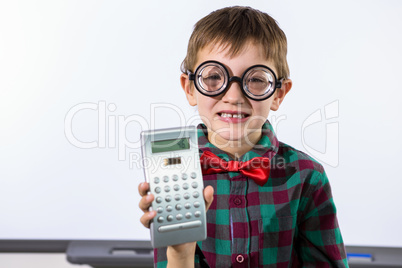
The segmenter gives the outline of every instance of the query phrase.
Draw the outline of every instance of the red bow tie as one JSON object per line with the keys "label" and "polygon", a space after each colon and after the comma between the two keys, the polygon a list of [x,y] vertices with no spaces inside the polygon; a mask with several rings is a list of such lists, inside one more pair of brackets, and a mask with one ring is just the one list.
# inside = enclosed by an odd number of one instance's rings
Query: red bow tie
{"label": "red bow tie", "polygon": [[212,174],[226,172],[239,172],[244,175],[254,180],[258,185],[263,186],[268,180],[269,175],[270,171],[270,162],[269,158],[265,157],[256,157],[250,160],[245,162],[233,161],[225,161],[209,151],[204,151],[200,158],[201,166],[203,174]]}

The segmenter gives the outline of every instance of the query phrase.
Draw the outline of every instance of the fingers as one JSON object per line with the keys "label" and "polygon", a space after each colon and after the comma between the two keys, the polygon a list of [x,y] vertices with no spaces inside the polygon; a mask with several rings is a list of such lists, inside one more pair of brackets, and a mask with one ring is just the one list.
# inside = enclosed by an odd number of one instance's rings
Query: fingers
{"label": "fingers", "polygon": [[145,212],[141,218],[140,217],[140,222],[147,228],[151,227],[150,226],[150,222],[156,215],[156,211],[148,211],[150,212]]}
{"label": "fingers", "polygon": [[154,199],[154,195],[153,194],[149,194],[142,197],[139,204],[140,209],[145,213],[149,211],[148,210],[152,203]]}
{"label": "fingers", "polygon": [[144,213],[147,212],[154,198],[152,194],[148,194],[149,188],[149,184],[146,182],[142,182],[144,183],[139,184],[138,189],[139,193],[142,197],[142,199],[140,201],[139,206],[140,208]]}
{"label": "fingers", "polygon": [[147,213],[149,208],[154,200],[154,195],[152,194],[148,194],[149,188],[149,184],[146,182],[144,182],[139,185],[138,186],[138,191],[142,197],[139,204],[138,205],[143,212],[146,213]]}
{"label": "fingers", "polygon": [[140,219],[140,222],[148,229],[150,225],[150,221],[156,216],[156,211],[148,211],[154,199],[154,198],[153,194],[148,194],[149,188],[149,184],[146,182],[142,182],[138,187],[138,189],[139,193],[142,197],[139,203],[140,208],[144,213]]}
{"label": "fingers", "polygon": [[142,196],[146,195],[149,190],[149,183],[145,182],[143,182],[139,184],[138,189],[139,192],[141,196]]}
{"label": "fingers", "polygon": [[139,203],[139,206],[141,210],[145,213],[147,213],[150,206],[154,199],[154,198],[153,194],[148,194],[149,188],[149,184],[146,182],[142,182],[138,187],[139,192],[142,197]]}
{"label": "fingers", "polygon": [[206,209],[206,211],[208,210],[213,201],[213,198],[214,190],[212,186],[207,186],[204,190],[204,197]]}

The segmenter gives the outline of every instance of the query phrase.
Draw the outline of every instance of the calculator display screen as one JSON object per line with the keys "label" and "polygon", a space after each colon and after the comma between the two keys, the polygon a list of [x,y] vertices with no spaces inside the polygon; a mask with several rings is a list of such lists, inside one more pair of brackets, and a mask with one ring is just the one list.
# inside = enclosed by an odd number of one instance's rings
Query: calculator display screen
{"label": "calculator display screen", "polygon": [[172,151],[182,150],[189,149],[189,147],[190,149],[189,138],[183,138],[181,139],[177,139],[163,140],[151,142],[151,145],[152,153],[156,153]]}

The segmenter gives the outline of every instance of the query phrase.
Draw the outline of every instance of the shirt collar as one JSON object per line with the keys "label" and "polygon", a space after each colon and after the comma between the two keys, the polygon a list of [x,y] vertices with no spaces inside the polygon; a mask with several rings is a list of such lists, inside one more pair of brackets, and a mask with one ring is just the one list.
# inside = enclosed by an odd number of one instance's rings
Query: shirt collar
{"label": "shirt collar", "polygon": [[[272,126],[268,120],[262,125],[262,134],[261,138],[257,144],[249,151],[245,154],[240,157],[239,161],[247,161],[255,157],[267,157],[271,160],[278,151],[279,142],[275,134]],[[198,130],[198,145],[201,153],[205,151],[209,151],[213,153],[223,159],[227,161],[233,160],[227,153],[221,150],[208,141],[208,134],[207,127],[203,124],[199,124],[197,128]]]}

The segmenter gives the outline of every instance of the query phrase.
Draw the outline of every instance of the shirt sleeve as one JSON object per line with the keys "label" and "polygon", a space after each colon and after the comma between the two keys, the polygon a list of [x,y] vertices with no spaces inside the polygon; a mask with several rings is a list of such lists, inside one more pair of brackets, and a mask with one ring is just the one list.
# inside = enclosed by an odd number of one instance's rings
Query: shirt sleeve
{"label": "shirt sleeve", "polygon": [[154,251],[154,268],[166,268],[167,266],[167,257],[166,252],[167,248],[165,247],[161,248],[155,248]]}
{"label": "shirt sleeve", "polygon": [[349,267],[347,262],[346,253],[336,214],[336,208],[333,199],[329,182],[325,172],[314,171],[310,178],[305,181],[306,190],[302,195],[300,206],[300,220],[298,220],[298,231],[297,248],[296,250],[303,267]]}

